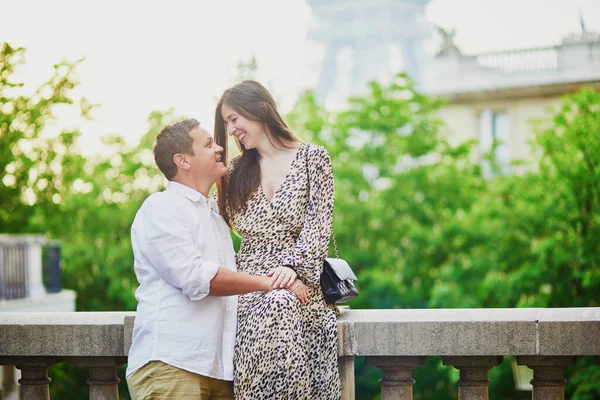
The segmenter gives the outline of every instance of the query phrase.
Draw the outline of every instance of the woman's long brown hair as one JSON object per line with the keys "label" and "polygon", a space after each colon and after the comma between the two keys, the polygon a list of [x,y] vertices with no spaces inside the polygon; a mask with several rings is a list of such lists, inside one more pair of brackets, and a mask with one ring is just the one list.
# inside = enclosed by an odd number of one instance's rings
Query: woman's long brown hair
{"label": "woman's long brown hair", "polygon": [[[273,97],[264,86],[254,80],[246,80],[226,90],[220,98],[215,113],[215,142],[224,149],[223,158],[228,164],[228,141],[226,125],[221,112],[222,107],[225,103],[246,119],[262,123],[268,139],[276,147],[290,148],[288,143],[298,141],[295,135],[291,132],[278,111]],[[259,186],[261,177],[258,152],[254,149],[246,150],[243,145],[236,140],[241,154],[231,175],[222,177],[217,183],[218,202],[220,213],[231,227],[230,216],[234,213],[244,210],[251,195]],[[229,202],[229,211],[226,207]]]}

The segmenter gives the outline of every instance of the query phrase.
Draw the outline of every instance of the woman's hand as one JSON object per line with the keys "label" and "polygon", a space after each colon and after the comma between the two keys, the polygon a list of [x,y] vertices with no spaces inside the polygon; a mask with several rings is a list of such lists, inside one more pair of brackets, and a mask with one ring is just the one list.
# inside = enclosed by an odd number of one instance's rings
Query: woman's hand
{"label": "woman's hand", "polygon": [[297,276],[296,272],[292,269],[288,267],[277,267],[269,272],[266,276],[272,277],[272,284],[273,288],[289,288],[293,285],[295,281]]}
{"label": "woman's hand", "polygon": [[301,304],[306,304],[308,301],[308,289],[300,280],[296,280],[288,289],[294,293],[299,300]]}

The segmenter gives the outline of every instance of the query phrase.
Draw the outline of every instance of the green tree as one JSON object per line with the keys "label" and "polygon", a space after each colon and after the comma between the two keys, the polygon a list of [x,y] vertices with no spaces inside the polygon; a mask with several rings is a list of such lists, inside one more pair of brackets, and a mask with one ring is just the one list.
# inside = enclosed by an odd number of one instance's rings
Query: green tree
{"label": "green tree", "polygon": [[[29,232],[42,233],[60,241],[63,261],[63,287],[77,291],[77,311],[134,310],[136,306],[134,291],[137,285],[132,266],[134,262],[128,233],[135,213],[144,199],[166,182],[155,166],[151,149],[154,137],[163,126],[174,121],[174,111],[152,112],[148,118],[149,130],[137,146],[128,146],[121,137],[114,135],[105,137],[105,156],[85,157],[77,152],[78,131],[62,131],[56,136],[46,135],[46,128],[55,121],[54,115],[57,107],[78,107],[83,117],[88,118],[92,107],[86,99],[81,99],[77,105],[70,95],[78,83],[75,72],[77,64],[65,62],[55,66],[53,76],[30,96],[23,94],[23,84],[12,80],[25,61],[23,48],[14,48],[5,43],[0,46],[0,181],[0,232],[15,233]],[[60,364],[51,369],[50,374],[54,379],[51,389],[53,397],[64,399],[87,398],[86,371]],[[127,399],[127,392],[121,368],[121,393]]]}
{"label": "green tree", "polygon": [[[341,254],[357,271],[361,293],[350,305],[355,308],[405,308],[597,306],[600,281],[598,220],[600,213],[598,198],[598,168],[600,164],[600,97],[597,91],[587,89],[565,98],[562,109],[541,124],[534,145],[541,158],[526,174],[484,178],[471,141],[452,146],[447,139],[448,132],[435,115],[441,103],[417,92],[409,78],[401,74],[387,87],[372,82],[370,94],[350,100],[346,111],[331,114],[317,104],[311,92],[302,97],[289,117],[296,132],[306,139],[323,145],[330,151],[336,182],[334,222]],[[441,366],[439,359],[434,358],[416,372],[415,398],[454,399],[455,371]],[[491,393],[500,398],[519,398],[525,394],[515,392],[508,359],[492,372]],[[368,368],[357,362],[358,398],[377,398],[376,372]],[[581,378],[572,380],[567,390],[582,399],[595,395],[599,388],[584,387]],[[582,360],[576,372],[584,368],[589,377],[595,375]]]}
{"label": "green tree", "polygon": [[[443,241],[449,236],[455,235],[462,217],[468,212],[479,192],[484,191],[487,183],[481,176],[478,166],[469,160],[471,142],[454,147],[448,143],[441,122],[434,116],[442,102],[427,97],[415,90],[413,83],[406,75],[400,74],[387,88],[372,82],[370,93],[363,97],[349,99],[348,110],[335,114],[326,112],[316,102],[311,92],[302,98],[289,118],[296,131],[306,139],[323,145],[330,151],[336,181],[336,196],[334,220],[341,256],[350,261],[359,276],[361,296],[349,304],[354,308],[427,308],[431,289],[436,282],[439,265],[453,256],[452,246]],[[415,396],[421,398],[449,399],[453,397],[452,385],[445,384],[453,373],[451,369],[441,366],[440,358],[431,358],[425,366],[414,371],[418,384],[415,388]],[[378,391],[377,372],[364,366],[362,360],[357,361],[357,398],[375,398]]]}
{"label": "green tree", "polygon": [[[79,157],[71,155],[68,150],[75,142],[79,132],[62,131],[57,137],[47,137],[41,134],[54,119],[53,112],[58,106],[69,106],[73,104],[70,93],[77,83],[74,70],[77,63],[62,63],[54,66],[54,72],[50,79],[42,85],[30,96],[23,94],[23,83],[13,81],[14,73],[24,62],[24,48],[12,48],[8,43],[0,43],[0,183],[0,231],[18,233],[40,230],[38,223],[43,217],[57,211],[69,188],[71,176],[62,173],[63,166],[67,164],[78,165],[81,161]],[[87,116],[92,106],[83,98],[79,104],[83,117]]]}
{"label": "green tree", "polygon": [[165,113],[154,112],[148,117],[149,129],[137,146],[128,146],[120,136],[106,136],[104,153],[111,155],[89,157],[84,163],[71,172],[76,175],[69,195],[61,204],[60,213],[46,217],[46,226],[53,236],[61,239],[63,257],[65,261],[64,280],[66,287],[76,290],[78,297],[77,310],[85,311],[135,310],[136,304],[134,294],[137,284],[133,269],[133,257],[130,241],[130,230],[135,214],[147,196],[163,187],[166,181],[155,165],[152,150],[153,139],[162,127],[174,120],[173,109]]}
{"label": "green tree", "polygon": [[[447,139],[449,133],[435,115],[442,103],[418,92],[409,78],[401,74],[387,87],[372,82],[368,95],[351,99],[345,112],[330,113],[320,106],[310,92],[301,98],[288,118],[296,132],[305,139],[325,146],[331,154],[336,180],[335,227],[341,254],[358,272],[361,295],[350,304],[354,308],[503,307],[598,306],[600,287],[600,197],[598,188],[600,160],[600,93],[588,88],[568,97],[552,117],[539,122],[535,145],[540,157],[525,174],[484,178],[471,141],[452,146]],[[142,201],[166,182],[154,165],[150,145],[161,127],[175,120],[173,111],[150,113],[149,130],[137,146],[129,146],[118,136],[106,137],[107,156],[84,157],[75,150],[79,131],[64,131],[53,137],[44,134],[57,107],[78,107],[86,119],[92,107],[85,99],[75,102],[70,93],[77,84],[74,63],[57,64],[50,79],[30,96],[24,95],[22,84],[13,82],[14,72],[24,63],[24,49],[1,45],[0,57],[0,232],[44,232],[62,243],[64,286],[78,291],[77,310],[134,310],[136,284],[128,229]],[[415,398],[455,399],[456,370],[443,366],[437,356],[415,371]],[[578,400],[598,398],[597,369],[584,357],[567,374],[567,396]],[[51,369],[53,397],[64,399],[87,398],[85,371],[60,365]],[[508,357],[502,366],[491,370],[491,396],[499,398],[522,398],[525,394],[515,392]],[[357,399],[377,398],[379,372],[357,360]],[[121,370],[123,399],[128,395]]]}

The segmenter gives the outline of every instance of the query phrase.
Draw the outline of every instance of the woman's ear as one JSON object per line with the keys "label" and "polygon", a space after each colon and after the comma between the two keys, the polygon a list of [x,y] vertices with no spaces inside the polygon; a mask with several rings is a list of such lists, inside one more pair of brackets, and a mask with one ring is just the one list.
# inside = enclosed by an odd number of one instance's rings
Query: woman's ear
{"label": "woman's ear", "polygon": [[268,115],[268,105],[264,102],[260,102],[259,105],[260,110],[261,114],[261,118],[262,116],[264,120]]}

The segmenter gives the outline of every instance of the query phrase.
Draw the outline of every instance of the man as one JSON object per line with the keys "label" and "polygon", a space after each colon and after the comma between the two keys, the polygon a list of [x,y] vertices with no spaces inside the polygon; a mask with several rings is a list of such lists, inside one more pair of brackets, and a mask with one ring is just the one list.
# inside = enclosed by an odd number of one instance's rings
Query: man
{"label": "man", "polygon": [[233,247],[228,227],[218,212],[216,202],[207,195],[214,183],[228,171],[221,157],[223,149],[214,142],[210,134],[194,119],[187,119],[164,128],[157,136],[154,151],[156,164],[169,182],[166,190],[149,196],[136,215],[131,230],[135,272],[140,285],[136,291],[138,305],[127,371],[127,381],[133,399],[233,399],[233,357],[236,329],[237,297],[233,295],[257,291],[268,291],[274,288],[290,288],[303,303],[307,298],[307,288],[289,270],[286,278],[273,279],[267,276],[254,276],[236,272]]}

